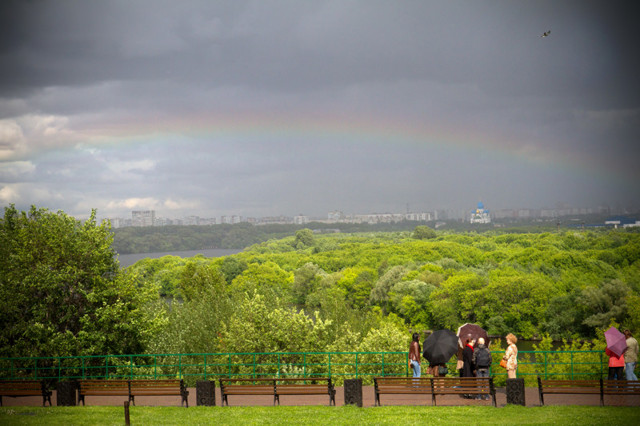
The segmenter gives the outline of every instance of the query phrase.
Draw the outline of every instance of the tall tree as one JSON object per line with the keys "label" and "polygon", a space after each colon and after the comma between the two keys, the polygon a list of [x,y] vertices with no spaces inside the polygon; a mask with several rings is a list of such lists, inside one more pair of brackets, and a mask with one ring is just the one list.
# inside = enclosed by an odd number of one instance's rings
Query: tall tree
{"label": "tall tree", "polygon": [[112,247],[112,235],[107,221],[97,225],[95,209],[84,224],[62,212],[54,213],[33,206],[29,212],[20,212],[12,205],[5,209],[4,217],[0,223],[0,322],[3,326],[0,332],[0,353],[4,356],[57,356],[106,353],[138,353],[142,351],[153,327],[153,322],[145,313],[144,304],[152,294],[153,289],[145,290],[139,287],[134,276],[121,272]]}

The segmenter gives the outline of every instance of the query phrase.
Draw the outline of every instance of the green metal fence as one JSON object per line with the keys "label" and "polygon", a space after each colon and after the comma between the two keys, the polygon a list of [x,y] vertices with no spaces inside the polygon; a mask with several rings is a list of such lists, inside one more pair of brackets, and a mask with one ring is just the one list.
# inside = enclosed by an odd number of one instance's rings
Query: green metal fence
{"label": "green metal fence", "polygon": [[[52,380],[108,378],[148,379],[179,378],[191,384],[198,380],[212,380],[222,377],[241,377],[248,378],[271,377],[332,377],[338,385],[346,378],[362,378],[365,383],[371,383],[373,376],[406,376],[411,374],[408,364],[408,352],[288,352],[284,353],[243,353],[155,354],[20,358],[0,358],[0,379],[48,379]],[[536,376],[577,379],[602,377],[607,371],[608,359],[602,351],[520,351],[517,375],[529,382],[534,381]],[[505,370],[498,366],[502,351],[495,350],[492,355],[494,363],[491,373],[498,385],[506,378]],[[450,375],[455,375],[455,358],[448,364]]]}

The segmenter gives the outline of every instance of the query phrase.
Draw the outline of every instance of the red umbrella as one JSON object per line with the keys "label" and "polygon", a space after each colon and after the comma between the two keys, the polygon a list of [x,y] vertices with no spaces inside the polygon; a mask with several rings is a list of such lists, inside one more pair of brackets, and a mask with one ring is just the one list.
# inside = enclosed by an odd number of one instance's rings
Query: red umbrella
{"label": "red umbrella", "polygon": [[467,337],[477,341],[480,337],[484,338],[486,347],[490,346],[489,345],[489,340],[488,334],[483,328],[476,324],[470,323],[466,323],[459,327],[456,334],[459,338],[458,342],[460,347],[464,347]]}
{"label": "red umbrella", "polygon": [[607,344],[607,348],[614,353],[619,357],[624,353],[627,347],[625,335],[613,326],[606,331],[604,333]]}

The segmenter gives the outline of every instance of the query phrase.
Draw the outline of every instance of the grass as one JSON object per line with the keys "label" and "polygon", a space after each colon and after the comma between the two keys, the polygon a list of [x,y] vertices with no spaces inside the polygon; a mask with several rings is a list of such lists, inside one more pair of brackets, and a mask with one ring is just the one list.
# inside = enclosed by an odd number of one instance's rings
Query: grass
{"label": "grass", "polygon": [[[411,424],[460,424],[465,426],[480,424],[546,424],[621,425],[640,424],[640,407],[562,406],[524,407],[511,405],[504,407],[469,407],[393,406],[360,408],[353,406],[330,407],[322,406],[240,407],[193,407],[189,408],[173,407],[130,407],[131,425],[273,425],[286,424],[315,425],[320,424],[341,425],[369,424],[382,425]],[[32,407],[17,406],[0,408],[0,425],[124,425],[124,408],[115,406],[71,407]]]}

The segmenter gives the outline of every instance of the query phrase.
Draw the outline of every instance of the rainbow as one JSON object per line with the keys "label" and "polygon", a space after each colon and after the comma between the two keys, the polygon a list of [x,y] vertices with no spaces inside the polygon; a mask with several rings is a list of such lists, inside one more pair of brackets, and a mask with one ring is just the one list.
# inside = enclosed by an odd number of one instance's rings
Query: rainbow
{"label": "rainbow", "polygon": [[415,120],[366,116],[319,114],[253,114],[243,113],[218,113],[196,114],[185,117],[154,117],[127,119],[105,125],[97,125],[79,129],[90,145],[96,145],[109,149],[125,144],[171,143],[180,137],[207,140],[222,138],[239,141],[267,137],[271,139],[330,140],[363,145],[392,145],[417,149],[440,149],[453,155],[464,152],[474,154],[490,153],[502,160],[522,162],[547,170],[560,170],[571,173],[583,174],[600,179],[613,182],[637,177],[635,173],[612,165],[602,164],[599,159],[580,152],[545,151],[534,141],[529,141],[517,136],[475,128],[467,128],[451,123],[431,123]]}

